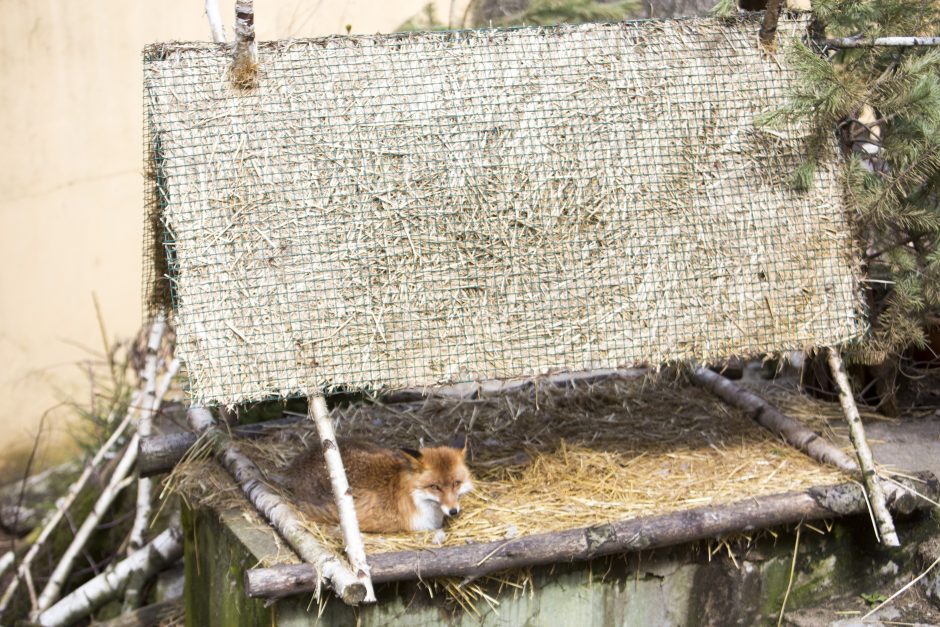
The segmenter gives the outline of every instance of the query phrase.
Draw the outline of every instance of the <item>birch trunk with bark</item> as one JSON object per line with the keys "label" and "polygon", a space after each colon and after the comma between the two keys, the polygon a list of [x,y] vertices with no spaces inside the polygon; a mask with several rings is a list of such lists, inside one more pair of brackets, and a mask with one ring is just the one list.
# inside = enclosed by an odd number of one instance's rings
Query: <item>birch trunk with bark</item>
{"label": "birch trunk with bark", "polygon": [[854,474],[859,473],[859,466],[845,453],[796,420],[782,413],[763,399],[749,391],[744,389],[721,375],[701,366],[695,366],[690,369],[690,377],[695,384],[711,392],[729,404],[743,410],[760,425],[783,438],[787,443],[820,462],[828,464],[847,472]]}
{"label": "birch trunk with bark", "polygon": [[[208,409],[193,406],[188,413],[190,424],[195,432],[209,439],[217,459],[232,476],[245,495],[263,517],[269,521],[297,554],[315,570],[319,578],[330,586],[345,603],[356,606],[365,599],[367,592],[365,587],[341,560],[322,545],[306,529],[301,518],[292,506],[266,486],[261,472],[251,460],[238,450],[227,431],[219,428]],[[319,585],[316,590],[319,595]]]}
{"label": "birch trunk with bark", "polygon": [[218,0],[205,0],[205,9],[214,43],[225,43],[225,35],[218,4]]}
{"label": "birch trunk with bark", "polygon": [[136,433],[130,440],[121,460],[115,468],[109,482],[98,498],[91,512],[75,534],[71,543],[59,560],[46,586],[38,597],[37,606],[32,613],[33,620],[57,601],[71,571],[76,558],[84,548],[91,536],[119,493],[129,484],[130,474],[136,460],[138,448],[138,437]]}
{"label": "birch trunk with bark", "polygon": [[323,396],[316,395],[309,398],[308,415],[315,424],[320,437],[324,459],[329,473],[335,501],[337,508],[347,556],[357,578],[366,589],[365,602],[376,602],[362,537],[351,491],[341,457],[328,408]]}
{"label": "birch trunk with bark", "polygon": [[[159,358],[158,354],[166,324],[165,315],[161,312],[156,315],[148,339],[146,360],[142,378],[144,385],[142,408],[138,421],[137,432],[140,438],[149,437],[152,433],[152,422],[153,416],[159,405],[156,395],[157,389],[157,370]],[[152,509],[153,495],[152,480],[148,477],[138,477],[136,509],[134,521],[129,537],[128,552],[134,551],[145,545],[145,535]]]}
{"label": "birch trunk with bark", "polygon": [[56,627],[70,624],[88,615],[102,604],[119,596],[130,578],[136,575],[144,579],[148,579],[180,558],[182,554],[183,545],[181,531],[177,525],[165,530],[146,546],[137,550],[120,562],[112,566],[74,591],[40,614],[36,620],[41,626]]}

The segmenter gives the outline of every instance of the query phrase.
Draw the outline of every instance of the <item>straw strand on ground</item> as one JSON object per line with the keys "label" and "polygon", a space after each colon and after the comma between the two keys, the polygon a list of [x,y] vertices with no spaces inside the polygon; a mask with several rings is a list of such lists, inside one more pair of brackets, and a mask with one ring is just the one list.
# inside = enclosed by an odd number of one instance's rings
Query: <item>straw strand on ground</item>
{"label": "straw strand on ground", "polygon": [[40,625],[52,627],[70,624],[86,616],[103,603],[119,596],[125,585],[132,576],[139,576],[143,579],[148,579],[180,558],[182,554],[182,534],[178,525],[174,525],[165,530],[144,547],[137,550],[121,561],[108,567],[104,572],[90,580],[38,616],[37,621]]}
{"label": "straw strand on ground", "polygon": [[873,514],[881,541],[887,546],[900,546],[900,542],[894,527],[894,523],[885,501],[885,492],[875,471],[872,454],[865,433],[842,360],[836,348],[829,348],[828,353],[828,362],[839,391],[840,402],[848,425],[850,438],[855,449],[864,482],[871,504]]}
{"label": "straw strand on ground", "polygon": [[[306,529],[302,520],[293,507],[264,484],[263,477],[256,465],[237,448],[229,433],[218,427],[209,410],[198,406],[191,407],[188,413],[190,424],[196,433],[208,439],[217,459],[226,469],[255,508],[281,535],[300,557],[310,564],[316,571],[318,580],[322,579],[348,604],[359,604],[366,596],[366,588],[339,558],[323,546]],[[319,596],[319,584],[316,591]]]}
{"label": "straw strand on ground", "polygon": [[226,39],[218,4],[218,0],[205,0],[205,11],[209,23],[213,41],[216,43],[225,43]]}
{"label": "straw strand on ground", "polygon": [[329,474],[345,545],[346,554],[357,578],[366,589],[365,602],[376,602],[370,575],[370,571],[366,556],[352,495],[336,439],[330,414],[323,396],[316,395],[309,398],[309,418],[315,423],[320,439],[324,458]]}
{"label": "straw strand on ground", "polygon": [[[443,546],[493,541],[512,536],[595,525],[628,518],[803,489],[846,481],[845,473],[788,446],[741,411],[703,389],[662,380],[614,377],[600,382],[559,387],[534,385],[502,395],[468,399],[428,398],[420,402],[383,406],[366,403],[332,408],[338,437],[365,438],[396,448],[448,442],[455,432],[466,433],[470,442],[470,466],[475,475],[475,490],[462,498],[463,514],[449,522]],[[170,485],[191,503],[204,507],[253,509],[218,465],[192,454],[176,466]],[[281,474],[297,454],[318,440],[316,429],[309,420],[264,430],[266,435],[238,441],[238,446],[269,476]],[[821,430],[825,422],[842,422],[840,406],[773,388],[775,402],[814,430]],[[432,532],[395,534],[362,534],[370,564],[377,553],[434,546]],[[341,555],[344,544],[332,528],[304,518],[305,525],[326,545]]]}
{"label": "straw strand on ground", "polygon": [[740,387],[721,375],[701,366],[695,366],[689,370],[692,382],[708,390],[726,402],[743,410],[760,425],[782,437],[787,443],[820,462],[829,464],[849,473],[859,473],[859,467],[848,455],[794,419],[782,413],[760,397]]}
{"label": "straw strand on ground", "polygon": [[117,496],[130,482],[130,475],[137,457],[139,436],[134,434],[128,444],[108,483],[96,501],[93,508],[75,535],[71,543],[59,560],[48,582],[37,600],[37,605],[30,616],[34,619],[55,603],[73,567],[75,559],[84,548],[104,515],[108,510]]}

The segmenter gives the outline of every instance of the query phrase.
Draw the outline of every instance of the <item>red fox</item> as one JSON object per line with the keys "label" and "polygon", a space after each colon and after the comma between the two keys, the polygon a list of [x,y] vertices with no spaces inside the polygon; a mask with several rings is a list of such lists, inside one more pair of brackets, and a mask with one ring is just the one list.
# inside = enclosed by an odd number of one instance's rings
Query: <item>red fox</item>
{"label": "red fox", "polygon": [[[459,496],[473,489],[471,474],[465,463],[466,445],[426,447],[419,450],[407,449],[388,449],[360,440],[339,440],[339,445],[362,531],[387,533],[441,529],[445,516],[454,516],[460,512]],[[319,443],[295,459],[285,473],[284,484],[294,499],[308,515],[323,522],[337,522],[338,518],[329,477]]]}

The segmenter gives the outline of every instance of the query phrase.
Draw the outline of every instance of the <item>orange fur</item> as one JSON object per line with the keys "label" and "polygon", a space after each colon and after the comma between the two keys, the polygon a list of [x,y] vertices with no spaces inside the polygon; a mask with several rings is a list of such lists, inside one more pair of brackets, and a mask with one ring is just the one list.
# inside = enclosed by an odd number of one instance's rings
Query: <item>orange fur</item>
{"label": "orange fur", "polygon": [[[368,442],[353,440],[340,440],[339,445],[362,531],[390,533],[440,528],[444,516],[459,512],[458,496],[472,489],[472,479],[465,462],[465,450],[444,446],[424,448],[417,452],[383,448]],[[286,471],[284,483],[294,499],[308,515],[317,520],[334,523],[338,521],[330,480],[318,443],[298,456]]]}

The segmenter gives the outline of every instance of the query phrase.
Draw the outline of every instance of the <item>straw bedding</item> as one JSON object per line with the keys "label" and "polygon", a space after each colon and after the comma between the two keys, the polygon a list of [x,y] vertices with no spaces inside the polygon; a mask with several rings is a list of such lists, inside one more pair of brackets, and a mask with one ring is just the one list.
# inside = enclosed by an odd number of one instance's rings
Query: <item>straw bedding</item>
{"label": "straw bedding", "polygon": [[[845,474],[819,464],[781,442],[740,413],[697,388],[638,379],[617,378],[591,385],[537,387],[492,397],[460,401],[437,398],[414,404],[382,407],[363,404],[335,410],[339,435],[361,437],[390,446],[415,446],[420,442],[445,443],[455,431],[469,432],[471,468],[476,476],[476,490],[462,499],[463,513],[447,525],[443,545],[492,541],[521,535],[566,529],[708,505],[847,481]],[[264,525],[221,467],[209,460],[190,459],[179,466],[170,479],[173,488],[193,503],[224,508],[239,507],[260,526]],[[243,441],[240,446],[268,473],[278,474],[315,434],[311,427],[286,428],[264,440]],[[814,401],[792,393],[777,395],[805,424],[825,432],[827,420],[840,420],[838,406]],[[383,552],[429,546],[441,539],[430,533],[364,534],[367,552]],[[343,545],[337,528],[310,522],[310,528],[337,551]],[[274,562],[290,562],[296,560],[287,548]]]}
{"label": "straw bedding", "polygon": [[[323,387],[397,387],[755,353],[840,342],[859,333],[856,256],[842,203],[836,154],[819,164],[810,192],[796,192],[788,182],[803,153],[806,128],[764,129],[754,120],[781,105],[798,76],[783,54],[772,56],[757,49],[757,22],[695,19],[568,27],[345,37],[261,44],[259,87],[236,90],[228,79],[229,49],[205,43],[150,46],[144,53],[147,160],[154,173],[151,209],[158,214],[156,229],[174,301],[179,353],[186,364],[195,403],[230,403],[306,394]],[[805,35],[806,19],[787,18],[779,23],[780,41]]]}

